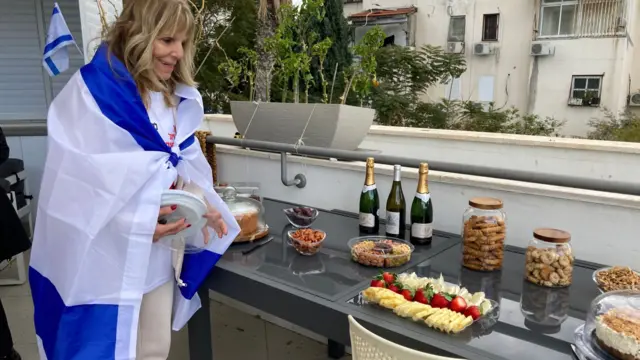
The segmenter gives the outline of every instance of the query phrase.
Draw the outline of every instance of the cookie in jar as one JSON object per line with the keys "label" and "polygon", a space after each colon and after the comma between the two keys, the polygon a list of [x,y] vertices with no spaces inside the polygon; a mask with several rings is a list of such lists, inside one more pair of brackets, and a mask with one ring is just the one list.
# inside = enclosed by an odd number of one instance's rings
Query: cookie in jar
{"label": "cookie in jar", "polygon": [[503,203],[500,199],[483,197],[469,199],[469,206],[466,210],[463,216],[462,245],[462,265],[467,268],[479,271],[496,271],[502,268],[504,256],[504,248],[506,237],[506,214],[503,209]]}
{"label": "cookie in jar", "polygon": [[533,238],[530,242],[525,254],[525,279],[530,282],[541,286],[550,287],[565,287],[571,285],[574,265],[574,258],[570,244],[571,236],[568,232],[562,230],[546,228],[535,229],[533,234]]}

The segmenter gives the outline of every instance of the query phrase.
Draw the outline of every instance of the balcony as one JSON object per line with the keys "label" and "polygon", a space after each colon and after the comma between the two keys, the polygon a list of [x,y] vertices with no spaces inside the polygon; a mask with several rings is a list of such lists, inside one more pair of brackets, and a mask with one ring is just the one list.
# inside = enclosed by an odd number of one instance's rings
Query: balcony
{"label": "balcony", "polygon": [[[382,156],[409,157],[464,170],[460,173],[433,170],[430,174],[430,187],[435,210],[435,228],[442,234],[459,234],[461,225],[461,215],[470,197],[489,196],[503,199],[509,219],[508,246],[525,248],[535,227],[554,227],[571,232],[576,257],[586,262],[636,266],[640,250],[637,240],[637,219],[640,214],[640,196],[634,193],[640,173],[640,145],[565,139],[373,126],[359,149]],[[255,359],[277,358],[308,359],[325,350],[320,345],[307,339],[294,341],[292,345],[313,348],[316,353],[288,350],[287,340],[275,343],[279,350],[251,350],[247,348],[266,346],[267,339],[283,330],[261,323],[245,313],[254,314],[318,340],[328,341],[318,322],[309,320],[319,314],[309,311],[303,316],[300,312],[341,301],[352,295],[349,289],[329,295],[320,293],[329,289],[322,284],[334,284],[331,290],[348,288],[355,276],[361,283],[372,271],[353,274],[347,272],[352,264],[336,242],[308,264],[279,239],[247,256],[229,252],[214,273],[216,292],[211,292],[215,351]],[[280,153],[220,144],[216,148],[217,173],[219,182],[259,182],[261,195],[269,199],[267,220],[277,233],[286,223],[278,204],[284,201],[326,209],[318,226],[342,229],[334,234],[336,239],[357,233],[348,214],[357,212],[357,199],[364,176],[364,164],[360,161],[293,154],[287,155],[285,181],[303,173],[307,180],[305,188],[282,185]],[[400,321],[382,320],[378,328],[384,336],[403,332],[404,343],[412,345],[431,340],[431,346],[471,359],[508,359],[508,353],[492,354],[489,348],[495,339],[510,342],[504,351],[529,349],[534,357],[538,350],[527,340],[539,331],[527,328],[520,314],[525,291],[536,292],[523,285],[519,271],[523,254],[512,254],[514,273],[505,270],[500,276],[471,274],[458,270],[457,249],[442,247],[443,253],[415,266],[414,271],[432,276],[436,272],[443,272],[448,281],[466,281],[477,276],[501,298],[501,326],[485,337],[456,346],[446,338],[412,325],[406,329]],[[595,292],[586,266],[579,275],[581,283],[561,293],[572,299],[569,316],[558,333],[550,335],[554,348],[539,348],[552,359],[564,359],[569,349],[562,348],[575,327],[584,320],[584,311]],[[45,137],[20,135],[15,132],[10,141],[15,156],[23,158],[35,189],[44,161]],[[229,141],[237,130],[229,116],[206,116],[201,128]],[[392,167],[380,164],[376,168],[376,179],[383,203],[392,181]],[[323,310],[325,322],[335,324],[334,336],[345,338],[343,313]],[[205,336],[184,332],[177,335],[174,359],[186,359],[184,347],[189,337],[202,340]],[[417,174],[415,169],[404,167],[403,185],[405,196],[411,196],[416,186]],[[377,317],[346,305],[339,310],[358,314],[369,324],[375,324]],[[493,169],[493,176],[469,175],[476,168]],[[332,280],[310,274],[323,267]],[[241,344],[246,341],[242,349],[230,349],[231,343]],[[532,175],[530,182],[518,177],[526,173]],[[245,289],[250,289],[253,297],[244,297]],[[229,309],[228,304],[240,309],[240,313]],[[313,292],[306,287],[321,287]]]}
{"label": "balcony", "polygon": [[628,19],[629,4],[628,0],[541,0],[540,25],[538,32],[538,38],[545,38],[566,37],[585,38],[614,37],[626,36]]}

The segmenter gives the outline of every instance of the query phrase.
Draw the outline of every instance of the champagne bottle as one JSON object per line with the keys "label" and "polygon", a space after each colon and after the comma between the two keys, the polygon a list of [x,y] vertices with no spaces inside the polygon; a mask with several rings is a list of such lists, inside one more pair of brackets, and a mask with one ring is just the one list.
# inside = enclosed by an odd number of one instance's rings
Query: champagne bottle
{"label": "champagne bottle", "polygon": [[386,207],[386,235],[389,236],[405,238],[405,217],[406,205],[401,184],[401,165],[394,165],[394,178],[391,190],[388,197]]}
{"label": "champagne bottle", "polygon": [[374,176],[374,158],[367,158],[366,165],[366,175],[363,189],[360,196],[359,211],[359,226],[360,232],[368,234],[378,234],[379,228],[379,198]]}
{"label": "champagne bottle", "polygon": [[430,244],[432,240],[433,224],[433,209],[428,186],[428,163],[421,163],[419,167],[419,177],[417,191],[411,207],[411,222],[410,239],[411,243],[418,245]]}

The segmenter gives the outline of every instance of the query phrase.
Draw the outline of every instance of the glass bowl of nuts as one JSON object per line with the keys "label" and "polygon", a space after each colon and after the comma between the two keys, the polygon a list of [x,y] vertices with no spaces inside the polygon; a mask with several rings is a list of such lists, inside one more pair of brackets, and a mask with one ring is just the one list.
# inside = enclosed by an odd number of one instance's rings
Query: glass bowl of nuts
{"label": "glass bowl of nuts", "polygon": [[288,220],[294,227],[299,228],[306,228],[312,225],[318,216],[320,212],[316,209],[308,207],[294,207],[292,208],[288,208],[283,210]]}
{"label": "glass bowl of nuts", "polygon": [[292,230],[287,232],[292,245],[296,250],[299,253],[307,256],[316,254],[320,249],[326,237],[326,233],[324,231],[307,228],[302,229]]}

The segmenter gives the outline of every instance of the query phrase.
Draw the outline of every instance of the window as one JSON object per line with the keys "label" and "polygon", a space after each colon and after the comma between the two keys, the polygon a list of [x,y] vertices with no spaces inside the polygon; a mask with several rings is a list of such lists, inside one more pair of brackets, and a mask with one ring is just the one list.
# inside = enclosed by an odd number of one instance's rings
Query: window
{"label": "window", "polygon": [[584,106],[597,106],[600,104],[602,83],[603,76],[599,75],[591,76],[573,76],[572,80],[571,93],[569,103],[569,105]]}
{"label": "window", "polygon": [[576,15],[578,12],[578,0],[542,0],[541,15],[540,36],[565,36],[574,34],[576,19]]}
{"label": "window", "polygon": [[498,41],[499,27],[499,14],[485,14],[483,21],[483,30],[482,41]]}
{"label": "window", "polygon": [[450,19],[448,39],[449,42],[465,42],[465,34],[466,20],[465,16],[452,16]]}

